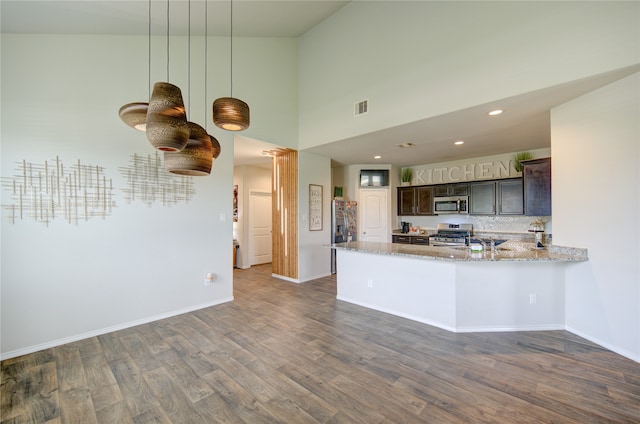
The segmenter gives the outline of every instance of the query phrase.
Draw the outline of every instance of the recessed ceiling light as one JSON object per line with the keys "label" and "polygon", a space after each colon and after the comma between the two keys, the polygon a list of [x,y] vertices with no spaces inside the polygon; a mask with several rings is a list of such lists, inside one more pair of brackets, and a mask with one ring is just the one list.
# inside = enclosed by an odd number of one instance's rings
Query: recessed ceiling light
{"label": "recessed ceiling light", "polygon": [[464,144],[464,141],[463,140],[459,140],[453,143],[456,145],[460,145]]}
{"label": "recessed ceiling light", "polygon": [[381,159],[381,155],[377,155],[373,157],[375,158],[373,159]]}
{"label": "recessed ceiling light", "polygon": [[503,111],[499,109],[491,111],[489,113],[490,116],[493,116],[501,114]]}

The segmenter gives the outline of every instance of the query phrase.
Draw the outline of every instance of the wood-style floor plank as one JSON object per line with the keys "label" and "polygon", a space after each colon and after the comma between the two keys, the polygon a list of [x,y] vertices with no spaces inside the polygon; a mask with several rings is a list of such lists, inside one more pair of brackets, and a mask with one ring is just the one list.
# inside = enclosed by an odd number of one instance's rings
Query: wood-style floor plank
{"label": "wood-style floor plank", "polygon": [[1,365],[0,423],[125,423],[223,423],[227,424],[280,423],[496,423],[640,423],[640,365],[566,331],[458,334],[336,300],[336,277],[327,277],[299,285],[272,278],[270,264],[234,271],[234,301],[213,307],[3,361]]}

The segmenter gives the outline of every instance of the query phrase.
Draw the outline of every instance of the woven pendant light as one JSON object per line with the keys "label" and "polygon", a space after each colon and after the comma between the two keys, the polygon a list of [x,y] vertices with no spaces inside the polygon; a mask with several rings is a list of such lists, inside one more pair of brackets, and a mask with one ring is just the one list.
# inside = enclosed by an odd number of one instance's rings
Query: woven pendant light
{"label": "woven pendant light", "polygon": [[213,104],[213,123],[220,128],[230,131],[239,131],[246,130],[250,124],[250,110],[247,103],[239,99],[233,97],[233,0],[230,0],[230,71],[231,79],[230,84],[231,92],[231,96],[216,99]]}
{"label": "woven pendant light", "polygon": [[153,147],[159,150],[169,152],[181,151],[186,145],[189,138],[189,130],[187,127],[186,113],[180,89],[175,85],[165,82],[156,82],[154,87],[149,104],[147,115],[147,125],[146,130],[147,138]]}
{"label": "woven pendant light", "polygon": [[189,130],[190,135],[187,144],[184,149],[179,152],[165,152],[164,157],[165,169],[171,173],[190,176],[206,176],[210,174],[213,161],[213,150],[211,138],[207,132],[199,125],[191,122],[187,122],[186,126]]}
{"label": "woven pendant light", "polygon": [[131,103],[123,105],[119,110],[119,115],[122,121],[129,126],[137,130],[142,131],[146,131],[146,121],[148,108],[149,104],[140,102],[138,103]]}
{"label": "woven pendant light", "polygon": [[211,136],[210,137],[211,141],[213,150],[213,159],[217,159],[219,156],[221,152],[221,147],[218,141],[215,137]]}
{"label": "woven pendant light", "polygon": [[213,104],[213,121],[216,126],[229,131],[239,131],[247,129],[250,124],[250,112],[248,104],[243,101],[236,98],[228,97],[223,97],[215,100]]}

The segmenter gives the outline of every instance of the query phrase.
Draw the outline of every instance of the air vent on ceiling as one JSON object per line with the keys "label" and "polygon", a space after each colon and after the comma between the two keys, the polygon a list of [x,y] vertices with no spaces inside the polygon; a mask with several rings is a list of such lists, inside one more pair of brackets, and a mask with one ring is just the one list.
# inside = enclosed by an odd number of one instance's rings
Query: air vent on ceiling
{"label": "air vent on ceiling", "polygon": [[364,114],[368,112],[368,100],[361,100],[363,101],[356,102],[355,105],[355,114],[353,115],[358,116]]}

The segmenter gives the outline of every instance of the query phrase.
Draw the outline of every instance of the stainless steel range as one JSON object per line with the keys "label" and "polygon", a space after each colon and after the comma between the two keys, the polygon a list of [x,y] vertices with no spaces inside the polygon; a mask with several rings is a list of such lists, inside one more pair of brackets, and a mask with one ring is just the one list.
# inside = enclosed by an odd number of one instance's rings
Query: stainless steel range
{"label": "stainless steel range", "polygon": [[429,246],[463,246],[468,245],[472,232],[472,224],[460,224],[440,223],[437,227],[437,233],[429,237]]}

